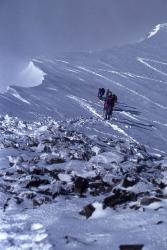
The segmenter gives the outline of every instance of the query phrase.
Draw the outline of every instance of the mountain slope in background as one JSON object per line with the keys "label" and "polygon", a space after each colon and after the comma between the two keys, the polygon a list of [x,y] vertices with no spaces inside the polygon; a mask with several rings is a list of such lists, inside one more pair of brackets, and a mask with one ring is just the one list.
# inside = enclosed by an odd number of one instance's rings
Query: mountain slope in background
{"label": "mountain slope in background", "polygon": [[[145,40],[137,44],[119,48],[104,51],[84,53],[76,53],[66,54],[61,57],[51,60],[44,58],[33,60],[34,65],[44,72],[44,79],[42,84],[38,86],[30,88],[17,87],[15,86],[10,87],[6,93],[0,95],[0,114],[4,115],[7,114],[24,119],[41,119],[45,116],[50,116],[56,119],[63,120],[82,116],[98,118],[96,125],[101,134],[104,132],[124,136],[128,136],[140,141],[144,144],[162,151],[166,151],[167,141],[165,138],[167,125],[167,103],[166,99],[167,87],[167,59],[166,55],[167,45],[166,43],[167,33],[166,23],[156,27],[148,36]],[[103,104],[96,99],[98,87],[108,88],[118,95],[119,102],[116,107],[111,124],[102,123],[103,117]]]}

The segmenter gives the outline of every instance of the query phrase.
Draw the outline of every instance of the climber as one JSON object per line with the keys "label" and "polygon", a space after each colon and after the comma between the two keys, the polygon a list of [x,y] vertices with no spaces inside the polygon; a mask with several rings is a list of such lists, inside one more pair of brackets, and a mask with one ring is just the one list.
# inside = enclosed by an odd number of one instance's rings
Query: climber
{"label": "climber", "polygon": [[110,119],[112,115],[113,110],[116,100],[117,100],[116,95],[112,95],[112,93],[113,92],[109,91],[107,97],[105,98],[104,105],[105,116],[105,120],[110,120]]}
{"label": "climber", "polygon": [[99,88],[98,93],[98,98],[101,99],[102,99],[105,93],[105,89],[103,88]]}

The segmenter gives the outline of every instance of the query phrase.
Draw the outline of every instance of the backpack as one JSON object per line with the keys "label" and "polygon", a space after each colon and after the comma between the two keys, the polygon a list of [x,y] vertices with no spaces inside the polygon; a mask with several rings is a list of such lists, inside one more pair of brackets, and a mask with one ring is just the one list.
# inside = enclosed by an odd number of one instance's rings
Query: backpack
{"label": "backpack", "polygon": [[112,97],[115,103],[116,102],[117,102],[118,99],[116,95],[114,93]]}
{"label": "backpack", "polygon": [[107,97],[104,103],[104,109],[106,110],[110,109],[114,107],[114,103],[115,103],[113,98],[114,97],[110,96],[108,97]]}

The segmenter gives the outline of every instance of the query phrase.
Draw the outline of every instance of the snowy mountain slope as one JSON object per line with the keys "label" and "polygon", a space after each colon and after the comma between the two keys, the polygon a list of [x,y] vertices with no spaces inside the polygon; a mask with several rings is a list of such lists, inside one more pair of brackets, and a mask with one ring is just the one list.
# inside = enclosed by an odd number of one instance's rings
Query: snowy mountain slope
{"label": "snowy mountain slope", "polygon": [[[4,115],[7,114],[17,116],[23,119],[38,119],[44,116],[50,116],[60,120],[70,119],[83,116],[88,118],[93,117],[98,119],[96,125],[101,134],[104,132],[124,136],[128,136],[149,146],[166,152],[167,142],[165,137],[167,124],[167,103],[166,99],[167,87],[167,59],[164,52],[167,48],[166,42],[167,32],[166,25],[159,25],[154,34],[140,43],[120,48],[97,52],[83,53],[73,53],[51,60],[44,58],[32,61],[36,66],[46,74],[42,85],[30,88],[25,88],[13,86],[5,93],[0,95],[0,113]],[[101,122],[103,118],[103,104],[96,99],[98,87],[110,88],[118,95],[119,101],[115,110],[111,123]]]}
{"label": "snowy mountain slope", "polygon": [[[166,151],[167,142],[166,137],[167,118],[166,114],[167,104],[166,97],[167,71],[166,66],[167,62],[165,53],[166,49],[165,37],[167,36],[165,25],[160,25],[151,37],[138,44],[115,49],[91,53],[72,53],[50,60],[43,58],[33,60],[33,64],[40,69],[40,76],[45,78],[42,85],[30,88],[11,86],[6,93],[0,95],[0,113],[5,115],[0,117],[0,249],[33,250],[39,249],[54,250],[76,249],[81,250],[85,249],[98,250],[104,249],[109,250],[135,249],[140,250],[167,250],[166,228],[167,188],[167,156],[160,151]],[[119,100],[111,121],[103,121],[103,103],[96,98],[97,91],[100,86],[112,89],[118,96]]]}

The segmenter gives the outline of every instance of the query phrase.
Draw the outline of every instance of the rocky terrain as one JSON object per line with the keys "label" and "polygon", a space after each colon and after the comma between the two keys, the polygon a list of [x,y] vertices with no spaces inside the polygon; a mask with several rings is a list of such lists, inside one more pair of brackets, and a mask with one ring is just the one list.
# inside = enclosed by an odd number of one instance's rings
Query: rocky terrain
{"label": "rocky terrain", "polygon": [[[110,209],[117,211],[130,210],[142,213],[150,209],[157,213],[162,210],[166,209],[167,191],[167,156],[148,152],[144,146],[131,140],[124,140],[119,138],[92,136],[85,135],[81,132],[77,132],[76,125],[78,121],[70,120],[63,122],[58,122],[49,118],[42,122],[30,122],[20,121],[19,119],[6,116],[0,118],[0,145],[2,157],[0,159],[0,192],[1,198],[0,205],[4,213],[10,213],[14,211],[21,212],[49,204],[56,204],[63,201],[84,200],[84,204],[78,205],[77,210],[78,216],[84,217],[89,220],[93,216],[104,213]],[[66,244],[74,240],[66,236]],[[165,223],[162,219],[156,224],[159,225]]]}

